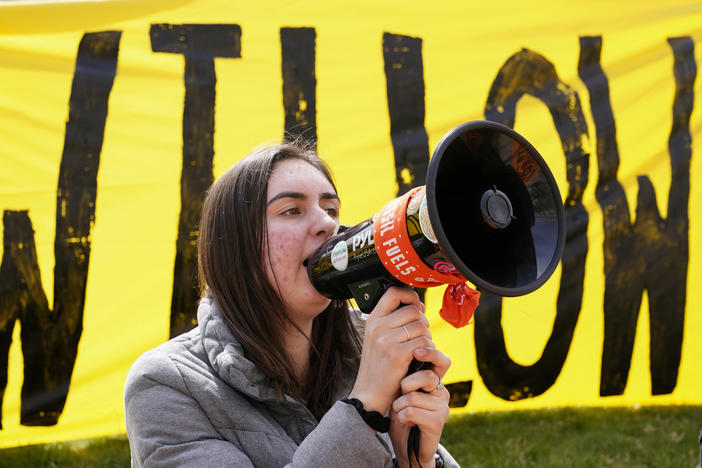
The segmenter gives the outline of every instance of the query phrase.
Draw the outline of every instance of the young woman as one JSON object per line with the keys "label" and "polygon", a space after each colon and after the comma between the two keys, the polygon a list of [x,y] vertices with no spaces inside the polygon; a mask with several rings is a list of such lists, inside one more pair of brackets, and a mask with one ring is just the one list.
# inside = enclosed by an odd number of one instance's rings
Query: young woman
{"label": "young woman", "polygon": [[[448,410],[449,394],[441,382],[451,360],[433,346],[423,305],[414,292],[404,288],[389,288],[367,320],[361,322],[345,301],[331,300],[318,293],[307,278],[306,259],[326,240],[338,231],[340,203],[329,170],[314,153],[290,143],[258,150],[237,164],[212,185],[204,204],[199,235],[199,269],[203,295],[198,310],[198,326],[139,357],[129,372],[125,390],[126,424],[134,466],[247,466],[266,467],[299,466],[374,467],[409,466],[407,440],[411,425],[420,428],[420,453],[410,461],[414,467],[459,466],[439,443]],[[433,368],[405,376],[412,358],[431,363]]]}

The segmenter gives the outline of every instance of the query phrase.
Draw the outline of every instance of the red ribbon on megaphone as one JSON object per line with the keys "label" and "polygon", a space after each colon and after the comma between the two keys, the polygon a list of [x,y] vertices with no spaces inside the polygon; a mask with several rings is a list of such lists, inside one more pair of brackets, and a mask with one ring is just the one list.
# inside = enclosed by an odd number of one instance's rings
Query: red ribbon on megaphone
{"label": "red ribbon on megaphone", "polygon": [[471,320],[479,302],[480,293],[465,283],[459,283],[457,284],[449,284],[445,289],[442,302],[442,307],[440,310],[440,316],[447,322],[456,328],[460,328],[468,324]]}
{"label": "red ribbon on megaphone", "polygon": [[[382,208],[374,218],[374,241],[378,255],[384,266],[396,279],[411,286],[424,288],[437,286],[441,284],[449,284],[444,292],[440,314],[443,319],[456,328],[463,327],[469,323],[478,304],[480,293],[466,284],[466,280],[451,264],[449,268],[442,268],[445,272],[441,272],[431,268],[419,257],[412,246],[407,227],[407,206],[415,195],[420,196],[420,191],[425,190],[422,185],[391,201]],[[448,265],[442,261],[442,266]]]}

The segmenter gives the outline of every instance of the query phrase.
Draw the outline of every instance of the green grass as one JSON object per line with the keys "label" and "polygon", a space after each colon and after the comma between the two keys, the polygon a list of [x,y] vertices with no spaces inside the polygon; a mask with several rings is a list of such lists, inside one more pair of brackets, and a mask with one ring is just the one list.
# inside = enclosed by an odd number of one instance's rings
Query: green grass
{"label": "green grass", "polygon": [[702,407],[675,407],[612,408],[575,408],[471,414],[452,417],[444,431],[442,441],[462,466],[481,467],[627,467],[667,467],[692,468],[698,466],[700,449],[698,439],[702,426]]}
{"label": "green grass", "polygon": [[[456,458],[463,467],[659,467],[694,468],[699,464],[699,434],[702,429],[702,406],[672,406],[668,407],[618,408],[575,408],[467,414],[452,416],[445,428],[442,442]],[[0,450],[0,468],[47,467],[59,468],[116,467],[129,467],[129,444],[123,435],[86,441],[28,446]]]}
{"label": "green grass", "polygon": [[92,467],[121,468],[130,467],[130,459],[129,448],[126,436],[118,436],[66,443],[55,443],[24,446],[4,449],[0,450],[0,468],[37,468],[41,467],[54,468],[88,468]]}

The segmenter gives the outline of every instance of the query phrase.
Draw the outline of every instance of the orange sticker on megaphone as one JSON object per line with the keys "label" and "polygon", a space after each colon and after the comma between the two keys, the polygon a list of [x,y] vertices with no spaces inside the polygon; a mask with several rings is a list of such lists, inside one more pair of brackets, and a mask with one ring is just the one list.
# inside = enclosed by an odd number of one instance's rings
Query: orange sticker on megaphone
{"label": "orange sticker on megaphone", "polygon": [[[419,187],[412,190],[401,197],[394,199],[385,205],[374,218],[374,236],[377,253],[386,270],[403,283],[417,287],[430,287],[450,283],[462,283],[466,280],[456,272],[448,275],[434,270],[425,263],[414,250],[407,228],[407,207],[413,196],[420,192],[423,193],[424,187]],[[422,197],[422,205],[426,205],[426,197]]]}
{"label": "orange sticker on megaphone", "polygon": [[[402,196],[387,203],[375,216],[373,227],[376,251],[386,270],[402,283],[416,287],[431,287],[445,284],[449,285],[445,291],[440,316],[454,327],[461,327],[469,323],[477,306],[480,293],[468,286],[465,279],[459,273],[452,264],[442,261],[436,262],[433,269],[423,262],[414,249],[407,228],[408,203],[425,187],[416,188]],[[422,197],[421,211],[426,204],[426,197]]]}

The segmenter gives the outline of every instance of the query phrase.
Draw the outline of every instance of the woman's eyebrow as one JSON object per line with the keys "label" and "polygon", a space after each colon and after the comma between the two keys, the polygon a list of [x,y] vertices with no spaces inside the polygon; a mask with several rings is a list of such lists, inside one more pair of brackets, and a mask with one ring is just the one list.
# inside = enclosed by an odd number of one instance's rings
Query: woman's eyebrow
{"label": "woman's eyebrow", "polygon": [[304,200],[308,197],[304,194],[299,192],[285,191],[279,193],[275,195],[269,200],[267,204],[269,205],[279,199],[286,198],[300,199]]}
{"label": "woman's eyebrow", "polygon": [[[272,197],[267,203],[269,205],[277,200],[284,198],[290,198],[303,200],[307,199],[307,195],[303,193],[299,192],[289,191],[285,191],[277,194]],[[320,199],[325,200],[337,200],[339,199],[337,194],[333,192],[324,192],[320,195]]]}
{"label": "woman's eyebrow", "polygon": [[320,195],[320,199],[327,200],[339,200],[339,198],[337,194],[333,192],[325,192]]}

